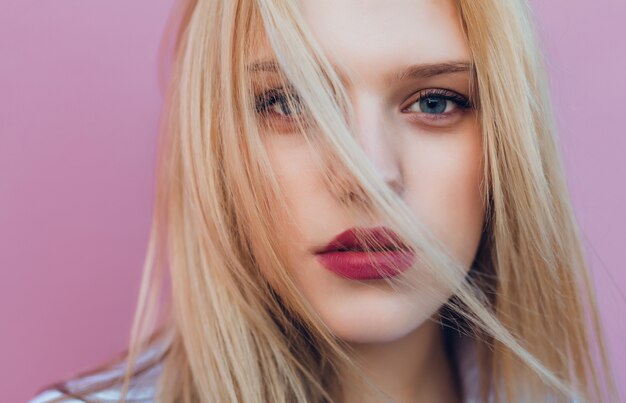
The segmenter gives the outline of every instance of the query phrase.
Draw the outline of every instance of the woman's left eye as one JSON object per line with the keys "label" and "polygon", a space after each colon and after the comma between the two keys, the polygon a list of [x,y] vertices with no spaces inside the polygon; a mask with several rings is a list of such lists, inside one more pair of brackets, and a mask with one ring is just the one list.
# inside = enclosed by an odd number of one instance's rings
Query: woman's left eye
{"label": "woman's left eye", "polygon": [[413,102],[407,107],[402,110],[402,112],[415,113],[421,113],[429,115],[441,115],[453,112],[458,108],[469,109],[471,106],[468,99],[460,94],[447,90],[433,90],[429,91],[423,91],[418,94],[418,98],[413,100]]}
{"label": "woman's left eye", "polygon": [[257,113],[275,116],[284,119],[294,118],[302,115],[304,111],[304,107],[297,95],[281,88],[276,88],[267,91],[256,98],[255,107]]}

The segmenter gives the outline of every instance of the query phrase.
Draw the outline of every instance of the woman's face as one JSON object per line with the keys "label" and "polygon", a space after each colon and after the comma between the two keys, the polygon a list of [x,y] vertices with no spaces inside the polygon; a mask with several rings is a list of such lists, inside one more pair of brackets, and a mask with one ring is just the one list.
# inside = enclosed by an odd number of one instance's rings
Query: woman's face
{"label": "woman's face", "polygon": [[[338,72],[351,78],[348,88],[356,117],[353,134],[383,179],[397,191],[412,210],[468,269],[477,251],[483,223],[483,207],[479,184],[481,180],[481,135],[476,111],[469,107],[469,52],[464,37],[458,12],[453,2],[445,0],[388,0],[384,1],[342,0],[301,0],[303,15],[314,35],[333,64],[347,70]],[[271,122],[275,129],[266,129],[264,136],[272,164],[286,192],[286,203],[292,213],[291,219],[285,221],[285,232],[290,243],[288,250],[289,269],[298,287],[324,321],[338,337],[350,342],[381,343],[397,339],[416,329],[440,308],[442,301],[427,290],[433,284],[426,279],[418,285],[424,292],[406,293],[395,291],[383,280],[355,280],[338,275],[324,267],[317,258],[316,252],[345,230],[357,226],[343,210],[340,198],[331,193],[309,147],[290,120],[299,111],[286,107],[280,93],[273,92],[268,97],[264,92],[271,90],[272,72],[256,72],[255,95],[264,102],[257,106],[261,119]],[[252,62],[266,62],[272,53],[268,47],[261,47]],[[411,270],[424,270],[417,266]]]}

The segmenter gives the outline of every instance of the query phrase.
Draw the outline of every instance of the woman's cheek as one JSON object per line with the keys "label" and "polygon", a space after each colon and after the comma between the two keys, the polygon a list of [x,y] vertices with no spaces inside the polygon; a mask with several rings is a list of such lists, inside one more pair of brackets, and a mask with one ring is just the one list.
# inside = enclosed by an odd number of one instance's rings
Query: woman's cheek
{"label": "woman's cheek", "polygon": [[450,250],[457,258],[467,265],[471,264],[481,235],[484,218],[483,198],[480,190],[482,178],[482,141],[479,128],[472,120],[467,120],[453,132],[439,133],[434,134],[421,132],[408,137],[404,151],[406,164],[404,168],[407,193],[406,200],[416,215]]}

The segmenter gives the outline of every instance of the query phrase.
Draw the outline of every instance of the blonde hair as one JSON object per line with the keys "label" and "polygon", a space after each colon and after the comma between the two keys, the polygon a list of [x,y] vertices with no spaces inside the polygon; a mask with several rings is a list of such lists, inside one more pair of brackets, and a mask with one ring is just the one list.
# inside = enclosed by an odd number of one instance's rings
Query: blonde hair
{"label": "blonde hair", "polygon": [[[123,396],[132,378],[146,366],[133,366],[136,357],[160,340],[169,348],[155,360],[164,366],[157,388],[158,401],[316,402],[341,400],[340,369],[348,368],[355,379],[365,376],[351,357],[349,348],[324,325],[289,277],[278,218],[290,213],[281,204],[281,187],[271,168],[251,105],[247,63],[259,32],[265,32],[286,81],[295,88],[321,135],[310,138],[305,126],[301,132],[316,153],[331,190],[356,194],[352,212],[382,215],[398,233],[419,251],[424,268],[455,296],[446,302],[444,290],[431,289],[457,321],[456,331],[472,336],[479,350],[482,398],[508,402],[553,400],[612,401],[615,393],[593,293],[563,175],[541,59],[526,3],[522,0],[456,0],[472,58],[472,74],[483,137],[485,229],[476,261],[469,276],[376,174],[350,133],[350,104],[343,85],[307,29],[293,2],[285,0],[191,0],[182,2],[173,71],[165,109],[153,224],[136,314],[123,384]],[[165,269],[171,281],[171,304],[167,306],[167,320],[156,334]],[[411,287],[416,280],[407,275],[392,283],[397,287]],[[259,268],[270,267],[277,280],[271,287]],[[350,179],[338,180],[337,167]],[[98,386],[75,393],[88,393],[104,386]]]}

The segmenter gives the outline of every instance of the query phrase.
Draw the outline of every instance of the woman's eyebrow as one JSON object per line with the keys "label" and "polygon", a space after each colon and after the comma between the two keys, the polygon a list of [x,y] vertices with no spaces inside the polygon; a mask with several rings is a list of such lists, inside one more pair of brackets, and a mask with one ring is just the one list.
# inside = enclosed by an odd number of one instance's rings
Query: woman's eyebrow
{"label": "woman's eyebrow", "polygon": [[251,72],[270,72],[277,73],[281,72],[281,68],[275,60],[271,60],[263,60],[251,63],[247,66],[247,70]]}
{"label": "woman's eyebrow", "polygon": [[[411,79],[422,79],[442,75],[456,73],[468,73],[473,69],[473,65],[468,61],[452,61],[450,62],[428,63],[412,65],[404,69],[398,73],[391,74],[384,80],[390,84],[396,82]],[[247,66],[247,70],[251,72],[260,72],[279,73],[282,71],[277,61],[271,59],[266,60],[262,60],[252,63]],[[338,72],[341,77],[343,75]]]}
{"label": "woman's eyebrow", "polygon": [[399,73],[388,77],[388,82],[400,81],[410,79],[422,79],[440,75],[456,73],[469,73],[473,67],[471,62],[466,61],[452,61],[454,62],[429,63],[413,65],[406,68]]}

